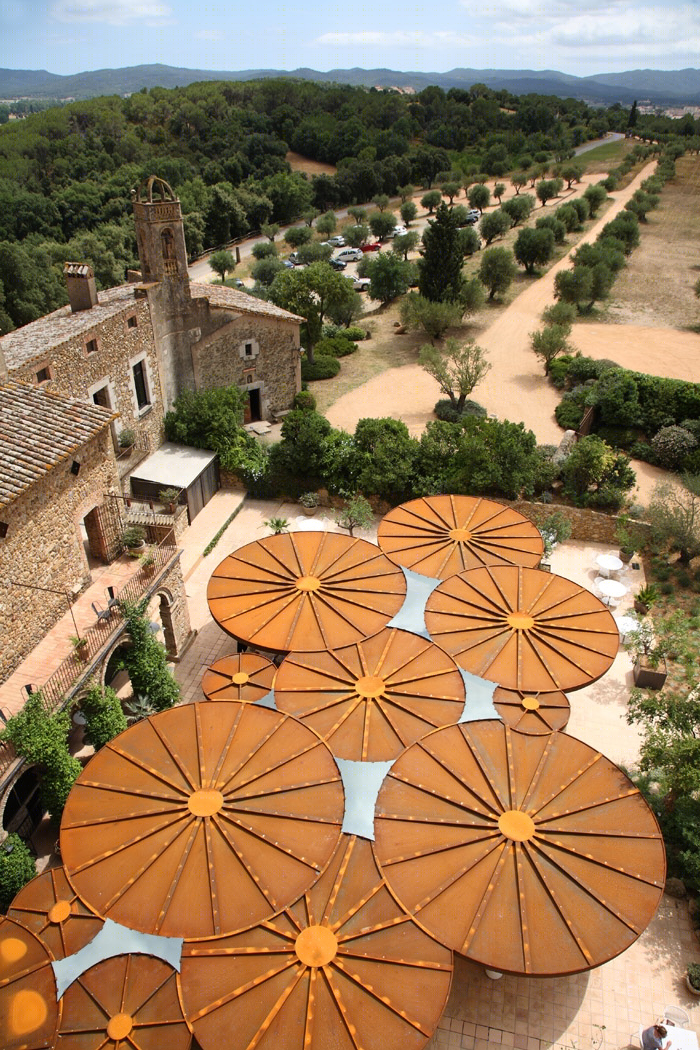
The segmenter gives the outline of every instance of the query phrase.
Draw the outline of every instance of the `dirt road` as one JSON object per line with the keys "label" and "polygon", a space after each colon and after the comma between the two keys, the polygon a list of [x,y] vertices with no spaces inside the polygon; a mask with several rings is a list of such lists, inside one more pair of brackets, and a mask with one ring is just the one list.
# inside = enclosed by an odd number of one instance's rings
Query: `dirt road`
{"label": "dirt road", "polygon": [[[558,392],[545,381],[540,363],[530,349],[529,334],[537,328],[542,310],[554,300],[553,290],[556,273],[572,265],[568,254],[544,276],[522,293],[480,337],[479,342],[488,352],[492,369],[474,393],[490,414],[523,423],[535,433],[539,443],[559,444],[562,433],[553,415],[559,399]],[[340,398],[327,410],[326,415],[333,426],[352,431],[359,419],[371,414],[403,419],[414,436],[421,433],[427,421],[432,418],[432,408],[439,395],[436,383],[417,364],[387,371]],[[614,202],[603,218],[590,229],[578,245],[595,240],[601,228],[619,212],[655,166],[651,164],[645,167],[625,189],[611,194]],[[634,462],[638,477],[638,499],[644,504],[661,473],[647,464]],[[634,366],[647,371],[651,351],[656,352],[658,340],[650,336],[651,348],[635,336],[630,338],[635,350]],[[607,330],[623,336],[624,326],[608,326]]]}

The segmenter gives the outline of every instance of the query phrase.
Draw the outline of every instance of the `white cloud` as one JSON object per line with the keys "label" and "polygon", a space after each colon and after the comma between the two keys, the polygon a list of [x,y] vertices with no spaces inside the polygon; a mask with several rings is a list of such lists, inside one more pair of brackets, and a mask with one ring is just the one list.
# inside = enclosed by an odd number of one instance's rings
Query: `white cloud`
{"label": "white cloud", "polygon": [[388,32],[367,30],[354,32],[332,32],[326,33],[316,39],[314,43],[325,46],[369,47],[373,46],[390,47],[414,47],[432,49],[455,47],[470,47],[478,43],[477,38],[448,31],[394,31]]}
{"label": "white cloud", "polygon": [[223,39],[223,35],[221,31],[216,29],[206,30],[208,29],[201,29],[194,34],[197,39],[212,41],[217,41]]}
{"label": "white cloud", "polygon": [[122,26],[138,21],[149,25],[161,24],[169,19],[172,12],[170,7],[155,0],[58,0],[51,13],[58,20],[64,22],[82,22],[103,23],[115,26]]}

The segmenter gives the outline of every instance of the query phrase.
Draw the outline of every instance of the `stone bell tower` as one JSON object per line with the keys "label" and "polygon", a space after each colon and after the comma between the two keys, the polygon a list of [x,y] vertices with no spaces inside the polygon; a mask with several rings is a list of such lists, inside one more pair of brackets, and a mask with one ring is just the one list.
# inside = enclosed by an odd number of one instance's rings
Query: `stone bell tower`
{"label": "stone bell tower", "polygon": [[178,279],[189,284],[184,229],[180,205],[171,188],[164,180],[152,175],[141,183],[132,195],[133,210],[135,219],[136,235],[143,282],[148,283],[155,281]]}

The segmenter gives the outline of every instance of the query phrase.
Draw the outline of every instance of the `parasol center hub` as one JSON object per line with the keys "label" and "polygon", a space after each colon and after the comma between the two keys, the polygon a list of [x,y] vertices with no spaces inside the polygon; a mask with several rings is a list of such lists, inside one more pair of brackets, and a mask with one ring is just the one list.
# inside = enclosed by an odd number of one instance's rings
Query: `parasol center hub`
{"label": "parasol center hub", "polygon": [[65,921],[71,915],[71,903],[67,900],[59,900],[48,910],[48,920],[53,924],[58,924]]}
{"label": "parasol center hub", "polygon": [[472,533],[468,529],[462,528],[454,528],[449,531],[449,535],[451,539],[457,542],[470,542],[472,538]]}
{"label": "parasol center hub", "polygon": [[338,947],[337,939],[332,931],[328,927],[317,925],[312,925],[303,930],[297,937],[295,943],[295,951],[298,958],[305,966],[315,967],[324,966],[331,962],[337,953]]}
{"label": "parasol center hub", "polygon": [[249,676],[246,672],[240,671],[232,675],[231,680],[233,684],[237,685],[241,685],[246,684],[249,680]]}
{"label": "parasol center hub", "polygon": [[304,576],[297,579],[296,584],[297,589],[304,592],[313,592],[319,589],[321,582],[319,578],[314,576]]}
{"label": "parasol center hub", "polygon": [[537,697],[530,695],[523,697],[521,701],[522,707],[526,710],[531,711],[535,711],[539,709],[540,703]]}
{"label": "parasol center hub", "polygon": [[384,693],[386,686],[382,678],[374,676],[366,676],[357,680],[356,685],[356,689],[359,696],[366,698],[377,698]]}
{"label": "parasol center hub", "polygon": [[535,621],[533,617],[526,613],[515,611],[506,616],[506,623],[512,628],[516,630],[530,630],[534,625]]}
{"label": "parasol center hub", "polygon": [[535,824],[531,817],[525,812],[518,810],[511,810],[503,812],[498,821],[498,826],[501,833],[506,837],[514,841],[520,842],[527,841],[534,837],[535,831]]}
{"label": "parasol center hub", "polygon": [[217,813],[222,809],[224,802],[224,797],[220,791],[212,789],[201,789],[194,792],[188,799],[188,807],[193,815],[200,817],[212,816]]}
{"label": "parasol center hub", "polygon": [[119,1013],[112,1016],[108,1021],[106,1031],[109,1038],[116,1042],[126,1039],[130,1034],[133,1028],[133,1018],[129,1015],[125,1013]]}

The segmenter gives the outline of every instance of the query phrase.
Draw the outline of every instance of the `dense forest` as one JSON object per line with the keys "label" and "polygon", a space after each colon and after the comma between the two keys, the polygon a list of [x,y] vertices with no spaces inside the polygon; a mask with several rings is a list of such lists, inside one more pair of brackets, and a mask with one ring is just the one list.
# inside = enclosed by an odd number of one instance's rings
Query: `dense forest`
{"label": "dense forest", "polygon": [[[100,288],[120,283],[138,258],[129,206],[131,191],[147,174],[157,173],[171,184],[181,200],[190,257],[261,227],[266,222],[285,224],[312,207],[321,210],[370,200],[378,193],[394,194],[407,183],[428,187],[455,174],[466,178],[479,171],[494,177],[567,158],[575,146],[610,130],[625,130],[631,111],[622,108],[592,109],[579,101],[551,96],[516,96],[476,84],[467,91],[431,87],[414,96],[357,87],[287,80],[254,82],[202,82],[183,88],[145,90],[128,98],[104,97],[45,110],[0,126],[0,334],[32,320],[67,301],[60,270],[65,259],[87,260],[93,265]],[[663,140],[674,133],[697,136],[696,123],[639,117],[635,132]],[[284,156],[290,150],[337,167],[336,174],[311,177],[292,172]]]}

